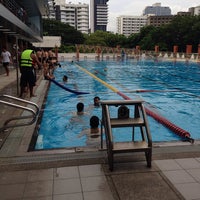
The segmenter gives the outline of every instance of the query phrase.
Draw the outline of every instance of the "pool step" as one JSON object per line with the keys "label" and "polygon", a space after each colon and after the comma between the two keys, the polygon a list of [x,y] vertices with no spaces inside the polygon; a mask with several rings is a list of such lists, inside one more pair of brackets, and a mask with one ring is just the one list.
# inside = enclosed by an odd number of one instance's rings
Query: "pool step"
{"label": "pool step", "polygon": [[[112,172],[114,163],[114,154],[124,153],[137,152],[144,152],[146,159],[148,167],[151,167],[152,147],[152,141],[150,132],[145,111],[142,100],[110,100],[108,101],[101,101],[102,109],[102,119],[101,138],[103,142],[103,133],[105,133],[106,142],[109,168]],[[125,127],[132,127],[132,140],[127,142],[116,142],[113,135],[112,130],[115,128],[122,128]],[[137,126],[140,130],[141,136],[140,140],[136,141],[134,137],[135,129]],[[110,117],[110,107],[113,107],[112,112],[115,108],[119,118]],[[134,112],[133,116],[129,117],[129,107],[134,105]],[[126,132],[125,132],[121,134],[131,134]]]}

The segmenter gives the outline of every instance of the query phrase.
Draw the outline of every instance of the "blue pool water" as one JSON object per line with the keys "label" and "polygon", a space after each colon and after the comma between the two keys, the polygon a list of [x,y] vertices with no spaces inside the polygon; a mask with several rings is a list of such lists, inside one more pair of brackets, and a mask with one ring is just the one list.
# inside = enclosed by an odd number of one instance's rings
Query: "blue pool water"
{"label": "blue pool water", "polygon": [[[164,117],[176,125],[190,133],[192,138],[198,140],[200,137],[199,125],[200,121],[200,66],[196,63],[178,63],[168,62],[138,61],[131,60],[122,62],[112,61],[80,61],[77,64],[108,84],[111,87],[116,89],[132,99],[141,98],[145,101],[145,106],[154,112]],[[67,62],[63,62],[61,68],[57,68],[54,73],[57,81],[63,84],[62,79],[63,75],[68,75],[68,80],[67,87],[71,89],[90,93],[83,95],[75,95],[64,90],[53,83],[51,83],[44,109],[41,124],[38,133],[38,138],[35,149],[46,149],[76,147],[86,146],[86,136],[78,136],[82,131],[89,128],[89,120],[92,115],[97,115],[101,120],[101,108],[93,108],[93,97],[98,96],[103,100],[122,100],[121,96],[78,67],[75,63]],[[148,119],[153,142],[177,141],[182,139],[170,130],[159,123],[149,116]],[[77,102],[83,102],[85,106],[85,115],[77,117],[75,114]],[[114,140],[121,141],[130,140],[124,135],[122,136],[116,135]],[[150,92],[136,92],[136,90],[144,90]]]}

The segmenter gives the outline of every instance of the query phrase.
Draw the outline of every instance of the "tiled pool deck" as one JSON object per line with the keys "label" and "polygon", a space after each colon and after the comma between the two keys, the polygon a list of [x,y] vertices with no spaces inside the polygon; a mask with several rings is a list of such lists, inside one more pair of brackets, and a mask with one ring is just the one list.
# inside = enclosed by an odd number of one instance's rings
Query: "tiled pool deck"
{"label": "tiled pool deck", "polygon": [[[152,169],[146,168],[146,163],[144,159],[144,155],[134,154],[130,159],[130,156],[122,157],[116,157],[117,163],[115,163],[113,173],[108,170],[106,151],[77,151],[64,149],[48,151],[27,152],[28,146],[30,142],[35,124],[28,127],[21,127],[15,128],[7,133],[0,133],[1,137],[0,162],[0,199],[3,200],[64,200],[64,199],[71,200],[130,200],[134,199],[141,200],[161,200],[159,199],[168,200],[184,199],[193,200],[200,200],[200,148],[198,142],[192,144],[186,143],[184,144],[180,143],[168,145],[154,146],[153,151]],[[4,74],[0,75],[0,94],[7,94],[16,96],[16,70],[11,70],[9,78]],[[31,101],[36,102],[41,108],[48,82],[40,78],[36,91],[37,97],[32,98]],[[8,108],[0,104],[1,114],[1,126],[3,119],[5,122],[6,117],[12,115]]]}

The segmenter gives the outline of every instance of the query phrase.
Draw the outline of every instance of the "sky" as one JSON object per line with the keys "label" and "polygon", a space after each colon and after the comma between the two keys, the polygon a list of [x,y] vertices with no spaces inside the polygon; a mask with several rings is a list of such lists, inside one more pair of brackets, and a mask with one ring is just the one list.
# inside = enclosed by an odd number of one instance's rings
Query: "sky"
{"label": "sky", "polygon": [[[146,6],[151,6],[156,3],[161,3],[161,6],[165,6],[170,7],[172,14],[175,14],[180,11],[188,11],[188,8],[193,7],[200,6],[200,1],[198,0],[148,0],[109,0],[108,3],[108,23],[107,30],[112,32],[116,32],[116,18],[121,15],[127,15],[138,16],[142,15],[143,11],[144,10]],[[66,0],[66,3],[80,3],[78,2],[90,4],[90,0]]]}

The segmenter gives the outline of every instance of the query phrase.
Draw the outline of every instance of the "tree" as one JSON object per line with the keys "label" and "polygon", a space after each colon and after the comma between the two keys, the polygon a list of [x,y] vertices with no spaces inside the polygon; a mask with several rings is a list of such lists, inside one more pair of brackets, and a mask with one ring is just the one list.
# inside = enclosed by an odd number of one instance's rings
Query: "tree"
{"label": "tree", "polygon": [[[186,45],[191,44],[193,47],[193,51],[197,52],[198,45],[200,42],[199,36],[200,34],[200,16],[176,16],[170,24],[164,25],[160,27],[148,26],[143,27],[139,33],[133,34],[128,37],[123,35],[110,33],[111,32],[97,31],[89,35],[87,34],[83,34],[72,27],[66,24],[53,20],[44,20],[44,31],[45,35],[61,35],[62,39],[62,49],[73,51],[73,45],[76,44],[81,44],[102,46],[115,47],[118,45],[122,48],[135,48],[138,44],[144,50],[154,50],[155,45],[158,45],[161,51],[172,51],[174,45],[178,45],[179,52],[185,52]],[[66,48],[65,45],[72,45],[70,48]]]}
{"label": "tree", "polygon": [[69,25],[58,21],[57,20],[43,19],[43,28],[45,35],[51,36],[55,36],[60,35],[62,39],[62,45],[75,44],[80,44],[84,43],[84,36],[81,32],[76,30],[76,29]]}

